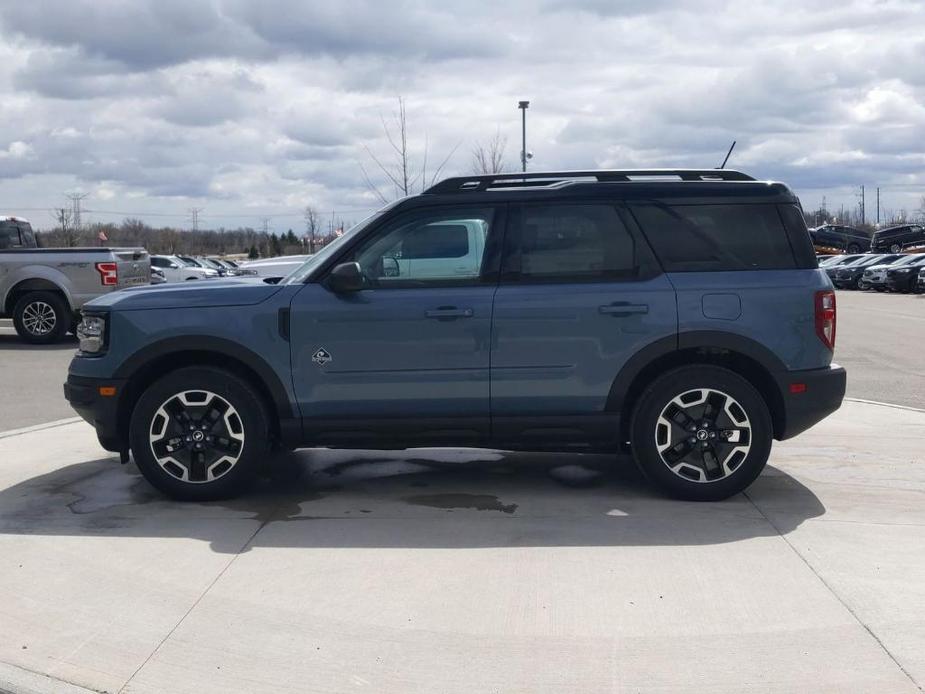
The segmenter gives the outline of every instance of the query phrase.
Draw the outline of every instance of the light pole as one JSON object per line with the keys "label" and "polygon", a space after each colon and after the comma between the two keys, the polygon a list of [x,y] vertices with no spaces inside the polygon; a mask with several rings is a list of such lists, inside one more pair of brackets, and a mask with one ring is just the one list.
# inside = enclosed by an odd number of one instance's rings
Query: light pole
{"label": "light pole", "polygon": [[527,157],[526,140],[526,111],[529,106],[529,101],[523,100],[518,102],[518,108],[522,110],[522,148],[521,153],[522,171],[526,172]]}

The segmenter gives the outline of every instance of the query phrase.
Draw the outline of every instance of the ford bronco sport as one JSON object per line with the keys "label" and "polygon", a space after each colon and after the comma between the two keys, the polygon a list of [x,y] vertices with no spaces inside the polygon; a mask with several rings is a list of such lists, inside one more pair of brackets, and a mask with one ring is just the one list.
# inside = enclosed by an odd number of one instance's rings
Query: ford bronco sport
{"label": "ford bronco sport", "polygon": [[202,500],[238,494],[269,460],[273,450],[302,447],[398,448],[428,446],[468,446],[531,451],[630,452],[647,478],[673,497],[719,500],[745,489],[764,468],[773,442],[800,433],[841,406],[846,372],[832,363],[837,311],[831,281],[818,267],[797,198],[787,187],[728,170],[654,170],[511,174],[451,178],[378,211],[282,279],[243,278],[119,291],[85,305],[79,330],[80,350],[71,363],[64,394],[78,412],[95,427],[103,448],[130,456],[153,486],[176,498]]}

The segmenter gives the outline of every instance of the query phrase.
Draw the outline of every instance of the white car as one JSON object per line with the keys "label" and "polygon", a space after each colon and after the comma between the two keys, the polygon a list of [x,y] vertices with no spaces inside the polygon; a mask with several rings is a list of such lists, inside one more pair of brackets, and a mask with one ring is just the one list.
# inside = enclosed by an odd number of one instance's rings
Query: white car
{"label": "white car", "polygon": [[300,255],[282,256],[242,262],[238,265],[243,275],[255,275],[261,277],[284,277],[299,267],[312,256],[310,255]]}
{"label": "white car", "polygon": [[200,267],[193,266],[186,263],[176,256],[156,255],[151,255],[151,266],[162,271],[165,277],[166,283],[216,278],[220,275],[217,271]]}

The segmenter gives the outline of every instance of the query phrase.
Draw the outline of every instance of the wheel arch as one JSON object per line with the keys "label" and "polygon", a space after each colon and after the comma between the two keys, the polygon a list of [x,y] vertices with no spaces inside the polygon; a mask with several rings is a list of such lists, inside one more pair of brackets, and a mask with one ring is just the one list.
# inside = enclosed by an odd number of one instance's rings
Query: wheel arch
{"label": "wheel arch", "polygon": [[223,368],[243,378],[255,388],[261,396],[267,409],[273,434],[279,440],[288,440],[294,436],[293,423],[297,422],[288,393],[276,372],[262,357],[241,345],[220,338],[184,336],[160,341],[147,346],[124,361],[115,371],[114,378],[125,380],[120,399],[117,430],[126,441],[129,423],[138,400],[148,386],[166,373],[190,366],[207,366]]}
{"label": "wheel arch", "polygon": [[745,378],[757,389],[767,405],[771,416],[775,439],[783,433],[785,426],[785,408],[783,396],[774,374],[786,371],[786,366],[770,350],[753,340],[733,334],[709,331],[696,331],[662,339],[650,344],[627,362],[614,380],[607,401],[606,410],[620,415],[620,442],[628,441],[630,420],[637,401],[648,384],[665,371],[681,366],[702,364],[725,367]]}
{"label": "wheel arch", "polygon": [[23,296],[28,293],[35,291],[42,291],[51,292],[60,295],[69,309],[71,304],[67,291],[61,285],[50,279],[42,277],[31,277],[20,281],[10,288],[3,300],[3,311],[5,315],[12,315],[16,302]]}

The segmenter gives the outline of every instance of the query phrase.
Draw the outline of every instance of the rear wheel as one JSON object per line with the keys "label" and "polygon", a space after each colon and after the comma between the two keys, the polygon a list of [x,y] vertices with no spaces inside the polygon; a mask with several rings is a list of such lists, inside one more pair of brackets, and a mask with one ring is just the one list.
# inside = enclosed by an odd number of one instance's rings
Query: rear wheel
{"label": "rear wheel", "polygon": [[187,367],[168,374],[150,386],[141,396],[132,415],[130,426],[130,444],[134,458],[141,472],[151,484],[175,499],[204,501],[231,497],[241,492],[251,483],[268,456],[270,448],[269,420],[262,398],[249,383],[230,372],[212,367]]}
{"label": "rear wheel", "polygon": [[32,344],[46,344],[59,341],[65,336],[72,323],[72,314],[64,298],[57,293],[45,291],[36,291],[23,295],[15,304],[13,314],[13,322],[18,335],[25,341]]}
{"label": "rear wheel", "polygon": [[902,248],[900,244],[896,243],[890,245],[890,252],[895,254],[900,252]]}
{"label": "rear wheel", "polygon": [[847,248],[847,254],[855,254],[860,253],[861,249],[859,245],[855,243],[850,243]]}
{"label": "rear wheel", "polygon": [[770,415],[762,397],[749,382],[734,372],[717,366],[696,365],[678,368],[659,377],[642,394],[636,406],[631,423],[631,445],[635,460],[647,477],[669,495],[683,499],[708,501],[725,499],[743,490],[757,478],[767,462],[771,450],[772,430]]}

